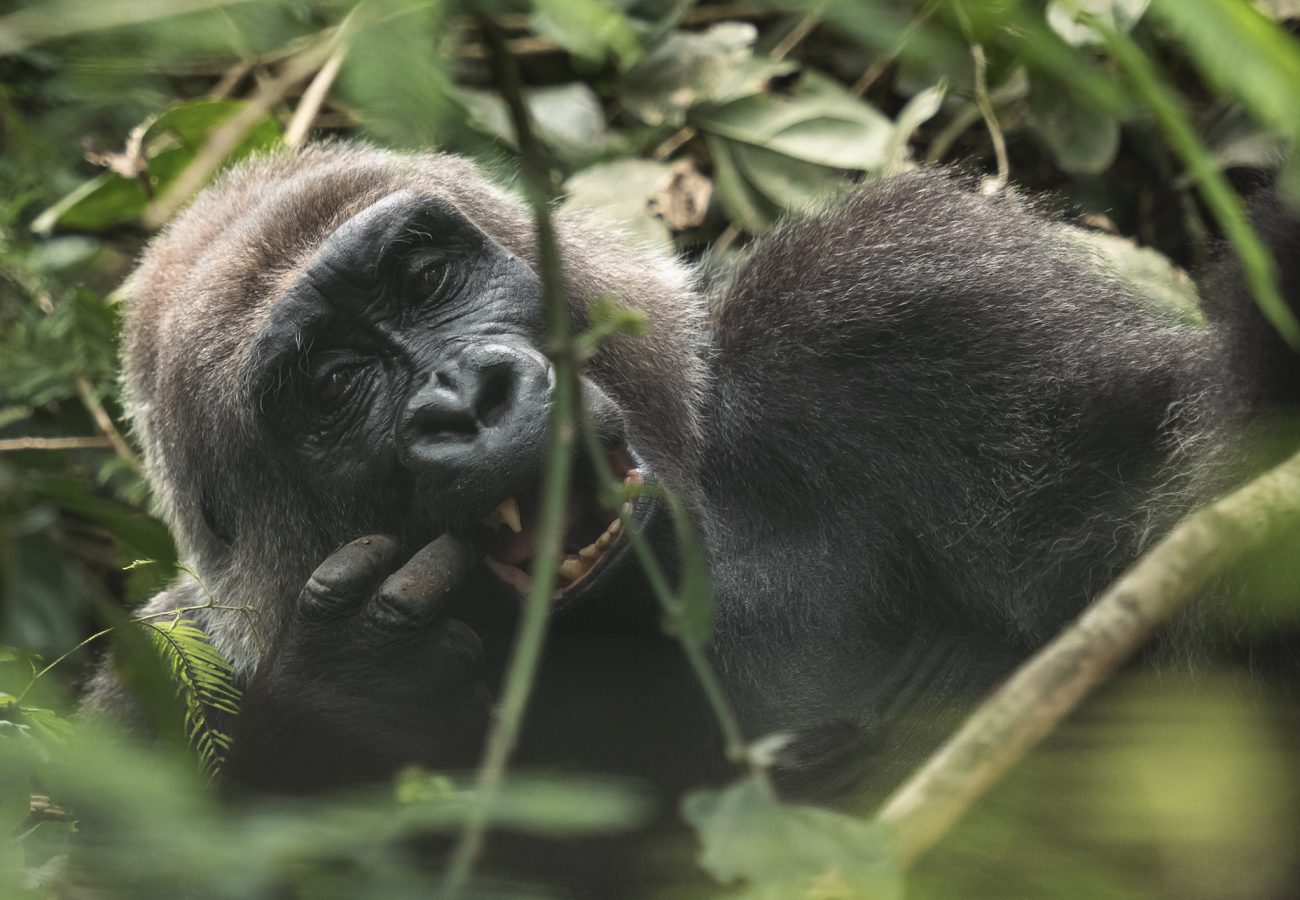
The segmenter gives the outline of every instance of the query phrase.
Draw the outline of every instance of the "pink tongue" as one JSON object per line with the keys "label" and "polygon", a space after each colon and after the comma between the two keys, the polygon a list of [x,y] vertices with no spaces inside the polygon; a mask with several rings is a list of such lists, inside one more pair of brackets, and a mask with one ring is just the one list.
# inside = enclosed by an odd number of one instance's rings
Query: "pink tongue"
{"label": "pink tongue", "polygon": [[[513,566],[520,566],[535,557],[537,540],[538,522],[526,518],[523,522],[523,528],[520,534],[510,536],[506,542],[490,554],[493,558]],[[569,505],[565,513],[563,529],[567,532],[580,515],[579,501],[575,495],[570,498]]]}
{"label": "pink tongue", "polygon": [[519,566],[531,559],[535,554],[536,537],[534,529],[526,527],[520,534],[514,535],[510,541],[502,547],[493,551],[490,555],[495,559],[513,566]]}

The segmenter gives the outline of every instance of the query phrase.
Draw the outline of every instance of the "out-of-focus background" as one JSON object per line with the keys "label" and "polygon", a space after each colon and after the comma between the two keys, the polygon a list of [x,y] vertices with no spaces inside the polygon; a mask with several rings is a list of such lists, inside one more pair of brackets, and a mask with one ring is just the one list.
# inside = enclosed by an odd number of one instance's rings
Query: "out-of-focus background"
{"label": "out-of-focus background", "polygon": [[[175,576],[176,551],[151,506],[116,385],[117,290],[145,242],[202,184],[239,157],[312,140],[360,138],[387,146],[467,153],[509,185],[518,173],[518,150],[478,17],[489,16],[523,75],[525,98],[566,205],[583,207],[691,259],[727,259],[780,220],[859,183],[908,166],[953,163],[1035,196],[1171,316],[1201,321],[1190,272],[1232,247],[1235,196],[1275,182],[1286,197],[1300,197],[1299,0],[841,0],[827,3],[665,0],[365,0],[38,0],[0,5],[0,748],[0,896],[74,896],[72,876],[134,896],[429,896],[439,873],[402,850],[407,834],[455,827],[461,782],[415,772],[395,789],[407,816],[397,822],[373,796],[304,813],[282,809],[237,815],[211,804],[199,768],[180,751],[147,757],[102,734],[88,740],[68,723],[76,688],[105,640],[95,637]],[[1252,565],[1250,588],[1230,619],[1204,625],[1255,655],[1233,671],[1164,669],[1106,691],[977,809],[906,881],[912,897],[1274,897],[1300,895],[1300,730],[1284,671],[1294,664],[1300,593],[1286,548]],[[772,810],[744,807],[770,831],[712,818],[665,853],[663,896],[762,896],[896,896],[901,883],[879,834],[856,820],[798,826],[815,847],[775,838],[788,823]],[[546,834],[589,834],[624,828],[642,813],[640,794],[623,786],[526,774],[510,788],[500,822]],[[67,855],[74,818],[87,812],[114,825],[75,866]],[[488,894],[526,889],[484,880]],[[183,666],[193,645],[162,659]]]}

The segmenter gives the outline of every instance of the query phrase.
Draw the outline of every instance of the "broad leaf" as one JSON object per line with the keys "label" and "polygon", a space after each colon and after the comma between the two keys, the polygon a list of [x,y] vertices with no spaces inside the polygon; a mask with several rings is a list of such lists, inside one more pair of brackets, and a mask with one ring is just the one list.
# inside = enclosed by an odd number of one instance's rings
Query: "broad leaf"
{"label": "broad leaf", "polygon": [[713,25],[702,33],[674,32],[624,76],[621,83],[620,96],[625,107],[649,125],[682,125],[689,109],[703,103],[722,103],[761,92],[772,77],[793,71],[795,64],[754,56],[752,49],[758,30],[750,23],[726,22]]}
{"label": "broad leaf", "polygon": [[781,803],[761,784],[750,777],[722,791],[695,791],[683,801],[683,815],[696,830],[702,845],[699,863],[715,879],[725,884],[743,883],[746,888],[741,897],[766,900],[854,900],[858,898],[885,900],[901,897],[901,876],[889,852],[887,832],[875,823],[821,808]]}
{"label": "broad leaf", "polygon": [[887,160],[895,126],[888,118],[829,78],[808,71],[791,92],[755,94],[729,103],[700,110],[691,119],[701,130],[740,143],[749,144],[801,160],[839,169],[876,170]]}
{"label": "broad leaf", "polygon": [[1081,15],[1093,16],[1108,29],[1123,32],[1131,30],[1145,12],[1152,0],[1054,0],[1048,4],[1046,14],[1047,20],[1052,29],[1070,44],[1078,47],[1103,44],[1104,40],[1097,30],[1079,21]]}
{"label": "broad leaf", "polygon": [[624,70],[636,63],[642,53],[642,47],[630,21],[607,0],[537,0],[531,22],[539,34],[555,41],[576,56],[593,63],[603,62],[607,56],[612,56]]}
{"label": "broad leaf", "polygon": [[565,209],[571,212],[581,212],[621,228],[655,245],[668,249],[672,244],[670,232],[663,220],[653,214],[648,201],[671,169],[667,165],[647,160],[623,159],[586,168],[569,178],[564,187],[566,195]]}
{"label": "broad leaf", "polygon": [[[176,106],[161,116],[146,129],[143,144],[148,170],[142,177],[148,180],[153,195],[160,195],[193,159],[212,131],[245,106],[242,100],[198,100]],[[87,181],[40,214],[32,224],[33,232],[47,234],[57,227],[86,231],[101,231],[114,226],[138,221],[151,199],[140,178],[127,178],[113,172],[106,172]],[[264,116],[249,130],[227,159],[232,162],[258,151],[274,147],[280,141],[280,127],[272,116]]]}
{"label": "broad leaf", "polygon": [[1075,174],[1100,174],[1113,163],[1119,148],[1121,124],[1111,112],[1082,103],[1050,78],[1036,78],[1031,82],[1030,105],[1035,130],[1048,146],[1062,170]]}

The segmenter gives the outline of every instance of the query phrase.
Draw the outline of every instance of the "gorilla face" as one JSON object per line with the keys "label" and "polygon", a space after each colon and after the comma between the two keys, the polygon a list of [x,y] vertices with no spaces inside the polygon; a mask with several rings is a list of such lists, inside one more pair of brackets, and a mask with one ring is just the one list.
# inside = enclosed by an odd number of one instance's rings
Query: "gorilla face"
{"label": "gorilla face", "polygon": [[[255,387],[262,429],[309,471],[318,492],[340,499],[375,531],[396,535],[411,553],[449,530],[479,546],[490,571],[520,594],[530,589],[537,520],[539,478],[547,447],[547,425],[554,374],[545,354],[541,284],[533,268],[482,232],[446,200],[402,189],[364,208],[329,235],[275,305],[254,341]],[[598,586],[624,557],[618,511],[600,506],[591,461],[579,458],[567,509],[556,599],[564,602]],[[647,471],[626,442],[622,410],[588,377],[581,392],[612,472],[626,482],[641,483]]]}

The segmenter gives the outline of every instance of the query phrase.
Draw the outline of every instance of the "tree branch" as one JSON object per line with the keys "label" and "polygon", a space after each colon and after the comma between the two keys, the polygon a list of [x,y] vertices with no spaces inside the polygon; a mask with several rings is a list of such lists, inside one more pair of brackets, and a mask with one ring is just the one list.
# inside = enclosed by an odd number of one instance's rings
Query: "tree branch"
{"label": "tree branch", "polygon": [[959,731],[884,803],[877,818],[893,830],[900,861],[907,866],[934,845],[956,820],[987,790],[1188,601],[1230,567],[1288,529],[1300,528],[1300,457],[1300,453],[1222,499],[1188,517],[1105,591],[1078,619],[1024,665],[968,718]]}

